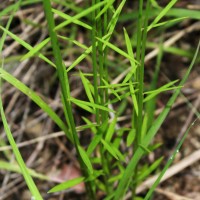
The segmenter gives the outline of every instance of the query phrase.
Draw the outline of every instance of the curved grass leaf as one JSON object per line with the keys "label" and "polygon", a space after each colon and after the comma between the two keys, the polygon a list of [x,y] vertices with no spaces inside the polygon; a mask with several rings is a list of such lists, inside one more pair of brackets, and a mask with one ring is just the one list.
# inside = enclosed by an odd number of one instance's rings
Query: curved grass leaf
{"label": "curved grass leaf", "polygon": [[[88,53],[89,55],[92,51],[92,46],[91,46],[87,48],[85,52],[78,57],[67,69],[67,73],[68,72],[76,66],[84,59],[88,56]],[[105,39],[109,37],[110,35],[110,33],[109,33],[102,38]],[[96,44],[97,46],[97,43]]]}
{"label": "curved grass leaf", "polygon": [[176,155],[179,151],[191,128],[197,120],[198,118],[190,125],[190,126],[187,130],[182,138],[175,149],[172,155],[167,162],[165,166],[161,172],[157,179],[151,187],[150,189],[146,195],[144,199],[145,200],[149,200],[153,192],[157,186],[160,182],[161,178],[163,177],[165,173],[172,163]]}
{"label": "curved grass leaf", "polygon": [[150,91],[143,93],[146,94],[150,94],[145,98],[144,98],[143,102],[145,102],[153,98],[159,94],[165,91],[167,91],[181,88],[184,86],[179,86],[169,87],[172,85],[179,80],[175,80],[177,81],[173,81],[155,90]]}
{"label": "curved grass leaf", "polygon": [[[124,5],[126,2],[126,0],[122,0],[120,4],[114,13],[109,23],[107,28],[107,32],[110,33],[110,36],[106,39],[108,42],[112,34],[115,29],[115,27],[117,23],[118,19],[123,7],[124,7]],[[105,44],[103,48],[105,48],[106,45]]]}
{"label": "curved grass leaf", "polygon": [[134,142],[136,134],[136,130],[135,129],[131,129],[128,134],[127,138],[126,143],[128,147]]}
{"label": "curved grass leaf", "polygon": [[105,140],[106,142],[110,142],[112,138],[115,131],[115,129],[117,122],[117,117],[116,115],[110,124],[107,131],[106,130]]}
{"label": "curved grass leaf", "polygon": [[[92,122],[88,119],[84,117],[81,118],[85,121],[85,123],[90,126],[91,126],[91,130],[94,135],[95,133],[96,135],[97,131],[96,127],[92,126],[93,124],[93,122]],[[97,124],[97,126],[98,126],[98,125]]]}
{"label": "curved grass leaf", "polygon": [[[68,133],[68,130],[66,126],[62,120],[60,118],[52,109],[52,108],[47,105],[38,95],[24,84],[17,79],[13,76],[1,68],[0,69],[0,77],[1,77],[5,80],[11,84],[27,96],[39,106],[43,111],[47,113],[56,124],[66,133]],[[72,141],[71,135],[67,134],[68,138]]]}
{"label": "curved grass leaf", "polygon": [[103,110],[108,112],[112,112],[115,113],[115,111],[106,107],[99,105],[97,105],[97,104],[84,101],[76,99],[72,97],[69,99],[69,100],[74,103],[80,106],[80,105],[85,106],[87,106]]}
{"label": "curved grass leaf", "polygon": [[[1,29],[5,32],[16,41],[24,47],[29,50],[29,51],[34,49],[33,47],[20,38],[14,34],[12,33],[8,30],[1,26],[0,25],[0,29]],[[44,54],[39,53],[38,56],[39,57],[52,66],[56,68],[55,64],[48,59],[48,58],[43,55]]]}
{"label": "curved grass leaf", "polygon": [[[108,82],[106,80],[102,79],[103,83],[104,81],[105,86],[102,86],[103,87],[110,88],[109,91],[119,99],[120,102],[121,100],[121,98],[120,97],[114,89],[113,89],[111,84],[108,84]],[[98,88],[101,88],[101,86],[100,87]]]}
{"label": "curved grass leaf", "polygon": [[5,131],[6,134],[9,142],[12,147],[14,153],[17,161],[19,165],[24,178],[31,193],[33,197],[34,197],[38,200],[43,200],[43,199],[30,174],[20,153],[13,137],[7,122],[4,111],[1,96],[0,98],[0,108],[1,116],[3,124]]}
{"label": "curved grass leaf", "polygon": [[84,87],[85,91],[90,102],[90,103],[94,103],[94,99],[91,92],[89,85],[90,84],[89,81],[80,70],[79,72],[80,76]]}
{"label": "curved grass leaf", "polygon": [[[131,57],[134,59],[134,55],[131,43],[131,41],[125,28],[124,29],[125,40],[126,44],[128,53],[130,56]],[[135,60],[134,63],[131,59],[130,61],[131,65],[131,72],[134,77],[137,66]]]}
{"label": "curved grass leaf", "polygon": [[63,18],[67,20],[71,20],[73,23],[81,26],[87,29],[92,30],[92,27],[85,23],[77,19],[72,19],[74,18],[58,10],[54,9],[52,9],[53,12]]}
{"label": "curved grass leaf", "polygon": [[68,67],[66,71],[68,72],[76,66],[84,59],[89,55],[87,54],[90,54],[92,50],[92,46],[91,46],[82,54],[80,55],[82,56],[80,56]]}
{"label": "curved grass leaf", "polygon": [[96,17],[96,19],[97,21],[100,17],[102,15],[107,11],[114,2],[116,0],[108,0],[107,3],[103,8],[98,14]]}
{"label": "curved grass leaf", "polygon": [[119,160],[119,159],[115,151],[109,142],[107,142],[103,139],[101,139],[101,141],[104,147],[115,159]]}
{"label": "curved grass leaf", "polygon": [[165,8],[163,8],[163,9],[157,16],[154,20],[148,27],[147,31],[151,30],[158,22],[159,20],[160,22],[160,19],[166,15],[166,14],[178,0],[171,0]]}
{"label": "curved grass leaf", "polygon": [[78,150],[80,155],[82,159],[82,160],[88,169],[89,173],[92,174],[93,174],[93,168],[89,158],[87,154],[83,148],[79,145],[78,146]]}
{"label": "curved grass leaf", "polygon": [[50,40],[50,38],[47,38],[40,43],[34,47],[26,54],[21,58],[21,62],[22,61],[29,58],[33,56],[41,50]]}
{"label": "curved grass leaf", "polygon": [[158,27],[161,26],[173,24],[180,21],[189,18],[187,17],[180,17],[182,18],[177,18],[172,20],[168,20],[160,23],[158,23],[152,26],[152,28]]}
{"label": "curved grass leaf", "polygon": [[135,59],[128,54],[122,50],[120,49],[116,46],[107,41],[97,37],[96,36],[97,40],[98,40],[103,43],[107,46],[115,51],[126,58],[133,62],[137,62],[135,63],[139,64]]}
{"label": "curved grass leaf", "polygon": [[55,186],[51,189],[47,192],[49,193],[59,192],[65,190],[66,190],[79,184],[84,181],[85,178],[83,177],[77,177],[79,178],[72,179],[62,183]]}
{"label": "curved grass leaf", "polygon": [[[22,174],[23,173],[18,164],[16,163],[12,163],[1,160],[0,161],[0,169],[6,170],[9,171],[18,173]],[[37,178],[41,180],[51,180],[48,176],[41,174],[33,170],[34,169],[27,168],[28,172],[32,177]]]}
{"label": "curved grass leaf", "polygon": [[71,41],[72,42],[81,48],[86,50],[89,48],[87,46],[83,44],[76,40],[74,40],[70,38],[64,36],[58,35],[58,37],[64,40]]}
{"label": "curved grass leaf", "polygon": [[96,147],[100,142],[102,138],[102,134],[96,134],[89,145],[87,149],[87,155],[90,156],[92,154]]}
{"label": "curved grass leaf", "polygon": [[135,181],[139,182],[137,181],[142,181],[143,180],[147,177],[155,170],[156,170],[162,161],[163,159],[163,157],[160,158],[155,161],[149,166],[147,167],[149,168],[145,169],[143,173],[142,173],[137,176],[137,180]]}
{"label": "curved grass leaf", "polygon": [[130,93],[132,98],[133,106],[135,110],[136,115],[138,116],[139,111],[138,104],[135,93],[135,90],[133,85],[131,79],[129,80],[130,86],[129,84],[130,88]]}
{"label": "curved grass leaf", "polygon": [[56,25],[55,30],[58,30],[69,24],[74,22],[74,21],[79,19],[89,14],[95,10],[99,8],[105,4],[106,2],[107,1],[103,1],[98,3],[97,3],[94,5],[90,7],[79,13],[75,16],[71,17],[68,21],[63,22],[57,26]]}

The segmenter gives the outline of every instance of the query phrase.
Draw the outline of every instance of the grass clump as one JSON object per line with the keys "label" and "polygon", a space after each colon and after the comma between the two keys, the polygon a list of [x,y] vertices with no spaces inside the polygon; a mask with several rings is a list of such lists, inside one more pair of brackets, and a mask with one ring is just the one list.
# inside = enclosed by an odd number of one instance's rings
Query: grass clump
{"label": "grass clump", "polygon": [[[50,0],[43,0],[43,7],[48,28],[48,37],[33,47],[15,34],[9,28],[14,17],[10,17],[5,27],[0,26],[3,33],[0,45],[1,51],[7,35],[29,51],[21,57],[21,62],[36,56],[55,69],[61,90],[60,97],[64,115],[64,120],[34,91],[4,69],[0,68],[0,76],[35,102],[57,125],[64,133],[76,150],[82,176],[57,185],[47,192],[54,193],[68,189],[82,182],[85,183],[88,199],[98,199],[97,193],[101,192],[103,198],[116,200],[123,199],[127,192],[131,192],[133,199],[150,199],[153,191],[164,173],[172,162],[172,159],[167,163],[160,176],[145,197],[137,197],[136,190],[137,186],[153,172],[157,170],[163,158],[161,157],[150,164],[141,165],[140,160],[160,146],[157,144],[152,144],[153,140],[176,100],[189,76],[198,54],[199,48],[198,44],[190,65],[181,81],[175,80],[158,87],[158,83],[162,58],[164,53],[163,38],[161,38],[155,69],[148,89],[145,84],[145,58],[148,41],[148,33],[155,29],[164,30],[185,19],[192,17],[191,12],[186,16],[182,14],[182,9],[173,12],[177,0],[172,0],[164,7],[159,6],[155,0],[137,1],[138,10],[133,14],[120,15],[126,4],[126,0],[120,2],[92,0],[87,9],[81,9],[70,3],[63,2],[63,6],[68,6],[78,14],[72,16],[52,7]],[[1,116],[6,133],[22,173],[32,194],[35,199],[43,199],[31,177],[43,177],[30,171],[26,166],[16,145],[8,126],[3,108],[2,100],[0,100]],[[66,68],[63,58],[60,39],[75,45],[84,52]],[[81,128],[91,132],[91,138],[87,146],[83,146],[77,130],[76,117],[73,110],[74,106],[80,107],[87,115],[80,116],[85,123]],[[63,33],[71,25],[83,28],[90,33],[90,46],[81,43],[72,36],[67,38]],[[123,41],[124,49],[112,41],[116,37],[117,23],[130,17],[134,19],[135,30],[131,32],[127,27],[122,27],[120,36]],[[74,73],[80,78],[86,99],[72,97],[71,92],[70,77]],[[169,90],[174,92],[157,118],[154,118],[157,96]],[[124,127],[119,122],[121,115],[131,109],[131,113],[129,126]],[[20,6],[27,5],[31,1],[20,1],[5,10],[2,14],[11,12],[15,13]],[[77,66],[85,59],[90,60],[92,68],[88,74]],[[112,55],[116,56],[120,73],[116,73],[118,69],[112,71],[109,65],[115,65],[108,57]],[[53,62],[43,51],[47,47],[52,49]],[[174,151],[173,158],[180,148],[189,130],[186,133]],[[65,21],[55,26],[54,14]],[[172,20],[162,21],[168,15],[173,16]],[[94,117],[93,121],[88,116],[88,112]],[[4,163],[5,168],[10,168]],[[132,106],[130,109],[129,101]]]}

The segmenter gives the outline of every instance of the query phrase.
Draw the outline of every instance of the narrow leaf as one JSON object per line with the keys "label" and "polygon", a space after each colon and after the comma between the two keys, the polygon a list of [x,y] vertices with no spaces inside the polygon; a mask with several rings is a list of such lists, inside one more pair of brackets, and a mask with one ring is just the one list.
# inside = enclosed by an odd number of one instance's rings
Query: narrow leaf
{"label": "narrow leaf", "polygon": [[139,108],[138,109],[138,104],[135,93],[135,90],[131,80],[129,80],[130,86],[129,84],[130,88],[131,96],[132,98],[133,106],[135,110],[137,116],[138,116]]}
{"label": "narrow leaf", "polygon": [[147,30],[148,31],[152,29],[152,27],[156,25],[159,20],[160,22],[160,19],[166,15],[166,14],[178,0],[171,0],[167,6],[160,12],[154,20],[149,26]]}
{"label": "narrow leaf", "polygon": [[74,21],[79,19],[89,14],[95,10],[99,8],[105,4],[106,2],[107,1],[104,1],[100,2],[95,4],[95,5],[88,8],[79,13],[75,16],[72,17],[68,20],[62,23],[55,27],[55,30],[58,30],[69,24],[74,22]]}
{"label": "narrow leaf", "polygon": [[[17,36],[1,26],[0,25],[0,29],[1,29],[5,32],[11,37],[15,40],[20,44],[25,47],[25,48],[29,50],[33,50],[33,47],[27,43],[23,40],[21,39]],[[48,58],[43,55],[44,54],[39,53],[38,56],[39,57],[45,61],[52,66],[56,68],[55,64],[48,59]]]}
{"label": "narrow leaf", "polygon": [[52,10],[54,13],[67,20],[71,20],[73,23],[81,26],[87,29],[92,30],[92,27],[89,25],[77,19],[75,19],[72,17],[68,15],[67,14],[60,11],[52,8]]}
{"label": "narrow leaf", "polygon": [[0,77],[7,81],[27,96],[39,106],[43,111],[47,113],[56,124],[66,133],[68,133],[68,138],[72,141],[73,141],[70,134],[69,135],[68,130],[65,124],[64,123],[57,114],[53,111],[51,107],[44,102],[35,92],[28,88],[28,87],[13,76],[1,68],[0,69]]}
{"label": "narrow leaf", "polygon": [[75,186],[79,184],[84,181],[85,178],[83,177],[80,177],[70,180],[67,181],[62,183],[55,186],[50,190],[47,192],[50,193],[59,192],[65,190],[66,190]]}
{"label": "narrow leaf", "polygon": [[102,139],[101,141],[104,146],[104,147],[115,159],[119,160],[119,159],[116,153],[110,144],[111,143],[109,143]]}
{"label": "narrow leaf", "polygon": [[102,138],[102,135],[98,134],[96,135],[95,135],[88,147],[87,151],[87,155],[90,156],[92,154],[96,147],[100,142]]}
{"label": "narrow leaf", "polygon": [[79,153],[83,161],[87,167],[91,175],[92,173],[93,175],[93,168],[89,158],[87,154],[84,149],[80,146],[78,146]]}
{"label": "narrow leaf", "polygon": [[46,39],[34,47],[26,54],[21,58],[21,62],[22,61],[29,58],[33,56],[41,50],[50,40],[50,38],[48,38]]}
{"label": "narrow leaf", "polygon": [[85,91],[90,102],[90,103],[94,103],[94,101],[89,85],[89,81],[80,70],[79,72],[80,76],[84,87]]}

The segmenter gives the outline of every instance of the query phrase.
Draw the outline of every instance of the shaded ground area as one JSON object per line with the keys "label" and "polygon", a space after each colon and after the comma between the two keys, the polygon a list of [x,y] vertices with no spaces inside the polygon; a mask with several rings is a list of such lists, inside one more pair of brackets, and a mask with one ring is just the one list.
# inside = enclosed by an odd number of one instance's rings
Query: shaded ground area
{"label": "shaded ground area", "polygon": [[[84,185],[82,184],[72,189],[60,194],[47,194],[46,192],[57,183],[64,181],[80,176],[80,172],[79,165],[76,159],[76,153],[74,148],[66,138],[64,134],[44,112],[35,105],[31,100],[9,84],[4,82],[2,96],[7,119],[27,166],[37,171],[50,177],[49,181],[35,179],[38,186],[44,198],[49,200],[76,199],[86,199],[84,192]],[[186,19],[164,30],[150,32],[147,44],[145,76],[146,87],[148,88],[155,67],[157,52],[157,48],[161,38],[164,40],[164,54],[161,65],[158,85],[160,86],[164,84],[169,80],[181,79],[190,63],[199,40],[200,26],[200,22],[194,19]],[[192,128],[188,136],[169,171],[171,173],[159,186],[154,195],[153,199],[157,200],[161,199],[172,200],[198,200],[200,196],[200,130],[199,121],[197,121]],[[200,108],[200,60],[198,56],[197,62],[190,76],[172,110],[156,136],[155,141],[164,144],[141,162],[147,162],[151,163],[157,158],[164,155],[164,159],[161,167],[163,167],[175,148],[176,144],[197,116]],[[8,37],[5,44],[3,52],[4,59],[1,58],[1,62],[4,62],[4,68],[36,92],[43,99],[64,119],[64,116],[60,100],[60,90],[54,69],[35,57],[19,63],[21,56],[27,52],[22,46]],[[47,36],[46,24],[44,20],[44,15],[42,11],[42,5],[38,3],[30,6],[25,6],[15,14],[14,20],[11,26],[10,30],[24,40],[33,46],[46,38]],[[12,172],[8,170],[0,169],[0,199],[3,200],[17,199],[21,200],[32,199],[21,175]],[[71,95],[82,99],[86,98],[80,79],[76,74],[79,68],[86,73],[91,71],[92,67],[90,55],[86,59],[70,72],[70,77]],[[124,43],[122,27],[126,26],[130,33],[135,24],[131,25],[131,20],[124,21],[124,18],[131,10],[129,6],[130,2],[125,7],[116,29],[113,40],[119,47],[124,48]],[[70,65],[83,51],[71,42],[67,42],[60,40],[63,51],[63,56],[66,66]],[[127,60],[120,60],[112,51],[109,55],[110,78],[114,79],[128,67]],[[69,25],[64,31],[66,35],[72,39],[74,38],[88,46],[90,45],[90,35],[83,29],[79,29],[78,26]],[[6,160],[14,163],[12,168],[16,168],[12,151],[7,147],[8,143],[2,126],[0,126],[0,160]],[[159,114],[172,93],[169,91],[159,96],[155,117]],[[94,117],[74,105],[73,111],[75,116],[77,126],[84,124],[81,116]],[[175,7],[200,10],[200,1],[191,1],[189,6],[188,1],[179,1]],[[118,125],[128,127],[130,122],[129,117],[131,110],[127,109]],[[79,133],[82,145],[86,146],[91,137],[90,132],[83,131]],[[146,193],[147,189],[152,183],[151,178],[143,183],[139,187],[141,195]],[[65,10],[74,16],[74,12],[54,3],[56,9]],[[51,58],[52,53],[48,46],[43,49],[44,54]],[[75,1],[77,7],[85,6],[83,1]],[[3,26],[7,21],[9,16],[3,16],[1,19]],[[5,9],[7,5],[2,4],[0,8]],[[56,16],[56,22],[59,23],[60,19]],[[129,194],[126,199],[131,199]],[[167,1],[163,1],[164,6]],[[101,197],[101,193],[98,193],[99,197]]]}

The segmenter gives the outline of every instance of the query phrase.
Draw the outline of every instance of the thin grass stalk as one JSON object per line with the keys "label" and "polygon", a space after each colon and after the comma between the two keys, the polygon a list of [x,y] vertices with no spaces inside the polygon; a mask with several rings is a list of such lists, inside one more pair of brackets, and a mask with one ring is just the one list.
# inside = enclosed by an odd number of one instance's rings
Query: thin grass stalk
{"label": "thin grass stalk", "polygon": [[[142,132],[143,114],[143,101],[144,81],[144,63],[146,44],[147,32],[148,22],[148,18],[150,7],[150,2],[151,1],[147,0],[145,15],[144,14],[145,18],[143,27],[142,29],[142,24],[143,20],[142,17],[144,12],[143,9],[143,0],[140,0],[139,5],[139,15],[137,31],[137,46],[136,57],[137,61],[140,61],[140,65],[137,69],[136,76],[136,81],[139,83],[138,86],[137,103],[138,101],[138,117],[136,114],[134,115],[136,128],[136,140],[134,144],[136,146],[134,147],[136,150],[141,143],[142,138],[141,130]],[[134,199],[136,193],[137,182],[133,184],[132,195]],[[133,176],[137,177],[138,170],[138,166],[136,166],[135,171],[135,175]]]}
{"label": "thin grass stalk", "polygon": [[[141,48],[142,33],[141,28],[142,30],[142,23],[143,7],[143,0],[140,0],[139,3],[139,8],[138,17],[137,22],[138,20],[137,27],[137,37],[136,54],[136,60],[140,62],[141,63]],[[139,140],[138,137],[139,139],[138,133],[139,135],[138,120],[138,116],[137,117],[136,112],[134,112],[135,114],[134,120],[135,120],[136,135],[136,139],[134,144],[135,148],[136,149],[138,145],[139,144],[137,144]],[[141,66],[142,67],[140,63],[140,65],[137,67],[136,74],[136,82],[138,82],[137,90],[138,89],[139,91],[139,85],[144,83],[140,83],[139,80],[141,68],[140,70]],[[137,103],[139,99],[139,92],[136,93]],[[143,115],[142,114],[141,111],[140,109],[138,115]]]}
{"label": "thin grass stalk", "polygon": [[143,31],[142,42],[140,64],[142,65],[139,68],[139,72],[138,76],[139,80],[138,104],[139,111],[138,115],[138,119],[137,123],[138,131],[137,143],[140,144],[142,139],[141,137],[142,137],[141,133],[143,121],[143,101],[144,95],[143,97],[144,87],[144,62],[145,56],[146,42],[147,36],[148,20],[150,8],[150,0],[147,0],[145,15],[144,26]]}
{"label": "thin grass stalk", "polygon": [[[93,72],[93,76],[94,92],[94,99],[96,104],[99,105],[98,92],[98,72],[97,57],[96,59],[97,54],[96,39],[96,18],[95,20],[96,15],[96,11],[94,10],[92,13],[92,60]],[[96,122],[98,125],[100,124],[99,109],[96,108],[95,111]],[[96,4],[96,0],[92,0],[92,6]]]}
{"label": "thin grass stalk", "polygon": [[[54,29],[55,28],[55,24],[52,12],[51,11],[51,7],[50,0],[43,0],[44,9],[47,22],[48,23],[49,33],[51,40],[54,58],[55,58],[55,63],[57,67],[57,71],[59,80],[61,85],[62,99],[64,109],[68,116],[66,120],[71,133],[72,133],[73,138],[75,147],[78,154],[79,162],[81,166],[84,176],[88,177],[89,173],[87,167],[84,163],[80,155],[80,153],[78,147],[80,144],[78,136],[76,129],[74,118],[73,116],[71,102],[67,99],[70,99],[70,90],[68,78],[65,68],[62,62],[62,58],[60,49],[58,45],[58,39],[56,33]],[[94,182],[93,184],[92,181],[88,181],[87,183],[86,181],[86,187],[88,191],[89,195],[90,198],[95,199],[95,191],[93,191]]]}
{"label": "thin grass stalk", "polygon": [[[97,49],[96,56],[98,57],[99,71],[99,82],[100,86],[104,86],[104,84],[103,79],[107,81],[108,81],[108,77],[104,76],[109,73],[107,71],[106,72],[104,67],[105,65],[105,59],[104,54],[103,43],[102,42],[98,42],[97,45]],[[106,155],[110,156],[107,154],[105,154],[105,150],[103,144],[100,144],[100,152],[101,156],[102,168],[103,170],[105,175],[103,177],[104,182],[107,194],[110,194],[111,192],[111,188],[109,182],[108,184],[108,180],[110,175],[110,170],[108,157]],[[107,29],[107,24],[104,24],[105,23],[103,20],[102,16],[102,14],[96,22],[96,27],[97,27],[96,31],[96,35],[100,38],[104,37],[103,36],[103,34]],[[100,126],[103,125],[108,124],[108,116],[107,111],[100,110],[99,112],[100,118]],[[105,106],[106,101],[105,96],[105,88],[100,88],[99,91],[100,101],[100,105]],[[97,8],[97,13],[101,12],[100,11],[100,7],[98,10]],[[100,1],[101,0],[96,0],[96,3],[99,3]],[[106,131],[105,133],[103,132],[104,133],[100,133],[105,135]],[[104,27],[104,31],[103,29]]]}
{"label": "thin grass stalk", "polygon": [[[106,81],[107,83],[108,81],[108,71],[107,58],[108,50],[107,45],[104,49],[104,77]],[[108,9],[104,14],[104,20],[103,18],[104,22],[103,35],[106,35],[107,33],[106,29],[107,31],[108,22]],[[108,88],[106,88],[104,89],[105,93],[105,102],[107,103],[109,99],[107,98],[109,98],[108,95]],[[106,111],[106,115],[105,117],[107,121],[108,118],[108,114]]]}
{"label": "thin grass stalk", "polygon": [[[163,55],[163,37],[161,37],[161,39],[159,47],[159,51],[156,62],[155,71],[153,75],[152,81],[150,86],[150,90],[155,90],[157,85],[159,73],[160,71],[160,67]],[[149,129],[152,123],[153,123],[154,117],[154,113],[156,106],[156,99],[158,98],[154,97],[153,99],[147,102],[145,108],[146,106],[146,110],[148,117],[147,129]]]}
{"label": "thin grass stalk", "polygon": [[[139,9],[137,23],[137,35],[136,40],[137,38],[136,49],[136,60],[140,62],[141,60],[141,47],[142,33],[141,28],[142,30],[142,25],[143,7],[143,0],[140,0],[139,3]],[[138,118],[139,112],[141,116],[141,110],[138,109],[138,116],[135,111],[134,109],[133,113],[134,112],[132,120],[132,127],[134,127],[136,131],[136,138],[133,145],[133,155],[136,149],[137,149],[139,145],[138,143],[139,139],[138,140],[139,136]],[[139,73],[141,66],[140,64],[137,68],[135,77],[135,81],[138,82],[137,88],[139,91],[139,85],[141,84],[139,81]],[[132,196],[135,197],[136,191],[136,184],[135,182],[132,186]],[[133,179],[135,179],[137,175],[137,165],[134,169]],[[137,92],[136,95],[137,102],[138,102],[139,96],[139,92]]]}

